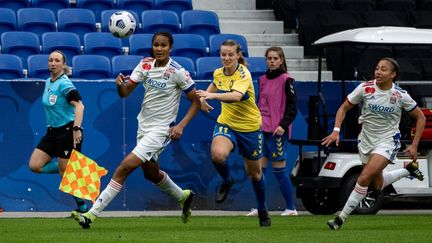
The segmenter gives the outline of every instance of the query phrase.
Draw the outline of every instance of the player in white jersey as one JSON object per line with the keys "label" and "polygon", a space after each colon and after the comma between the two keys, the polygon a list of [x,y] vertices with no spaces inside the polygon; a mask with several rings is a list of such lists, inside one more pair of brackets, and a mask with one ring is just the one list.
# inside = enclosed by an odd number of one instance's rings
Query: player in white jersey
{"label": "player in white jersey", "polygon": [[[322,145],[328,146],[334,142],[338,145],[340,128],[347,111],[356,105],[362,103],[362,111],[359,121],[362,125],[362,129],[358,138],[358,147],[360,158],[364,166],[355,186],[344,207],[337,217],[327,222],[330,229],[336,230],[340,228],[348,216],[366,196],[369,186],[376,191],[380,191],[390,184],[402,178],[410,175],[415,177],[420,180],[423,180],[423,174],[418,170],[417,157],[417,149],[425,124],[425,117],[415,102],[406,91],[396,86],[393,82],[397,77],[399,68],[398,64],[394,59],[385,57],[381,59],[378,63],[375,70],[375,80],[360,84],[353,92],[349,94],[346,100],[337,111],[335,122],[335,126],[333,132],[322,140]],[[402,109],[408,112],[416,121],[416,133],[411,144],[403,151],[410,155],[413,161],[404,168],[383,173],[384,168],[395,159],[400,146],[400,133],[398,129],[401,117]]]}
{"label": "player in white jersey", "polygon": [[[122,97],[126,97],[142,82],[145,89],[145,94],[138,117],[137,145],[130,154],[126,156],[116,170],[109,184],[100,195],[90,210],[83,214],[73,211],[72,216],[84,228],[89,228],[91,224],[110,202],[120,191],[128,175],[141,165],[146,179],[152,182],[161,190],[179,202],[182,209],[182,223],[188,222],[191,212],[191,204],[194,193],[190,190],[183,190],[171,180],[165,172],[161,170],[158,163],[159,155],[171,140],[179,139],[185,127],[200,109],[200,102],[195,90],[195,85],[188,72],[168,56],[173,45],[173,38],[171,34],[164,32],[160,32],[153,35],[152,43],[151,58],[144,58],[135,68],[129,78],[121,74],[116,79],[118,93]],[[183,91],[191,101],[191,105],[187,113],[179,123],[175,123],[179,107],[180,98]]]}

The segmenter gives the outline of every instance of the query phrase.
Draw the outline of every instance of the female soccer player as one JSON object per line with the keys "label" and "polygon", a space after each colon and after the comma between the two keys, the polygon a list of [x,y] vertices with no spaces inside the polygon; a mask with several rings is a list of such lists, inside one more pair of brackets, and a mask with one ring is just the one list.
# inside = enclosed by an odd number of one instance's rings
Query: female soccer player
{"label": "female soccer player", "polygon": [[260,226],[271,226],[271,221],[268,212],[265,200],[265,182],[264,177],[261,171],[260,160],[262,156],[262,148],[261,115],[255,103],[255,95],[251,75],[245,65],[245,61],[241,53],[239,44],[232,40],[226,40],[221,44],[220,55],[223,66],[214,71],[214,80],[209,86],[206,91],[198,90],[197,93],[200,97],[201,105],[201,109],[209,113],[213,108],[205,100],[219,100],[222,104],[222,111],[218,118],[214,129],[211,147],[211,155],[214,166],[222,178],[223,181],[218,189],[216,201],[220,203],[224,201],[234,183],[234,180],[230,173],[226,159],[230,152],[237,146],[239,150],[239,153],[243,156],[247,173],[251,178],[257,201]]}
{"label": "female soccer player", "polygon": [[[262,129],[264,138],[263,149],[263,157],[261,160],[262,170],[264,175],[267,168],[269,160],[272,162],[273,170],[275,176],[279,184],[280,189],[285,200],[285,210],[280,214],[283,216],[294,216],[298,215],[295,206],[294,194],[291,181],[287,174],[293,168],[293,163],[286,165],[287,148],[289,135],[289,128],[293,121],[297,113],[295,92],[294,91],[294,80],[287,72],[287,67],[283,50],[279,47],[271,47],[267,49],[265,54],[268,68],[267,73],[259,78],[259,90],[258,107],[260,110],[262,118]],[[255,208],[246,216],[257,216],[258,212]],[[285,168],[289,168],[288,172]]]}
{"label": "female soccer player", "polygon": [[[33,152],[30,159],[29,164],[30,169],[36,173],[47,173],[51,174],[56,173],[63,175],[69,158],[73,149],[81,151],[83,137],[81,124],[82,124],[84,108],[80,94],[66,74],[70,72],[69,68],[66,64],[66,56],[60,51],[57,50],[50,53],[48,61],[48,66],[50,73],[50,77],[45,82],[45,87],[42,99],[46,116],[47,131]],[[78,207],[77,211],[82,212],[86,212],[87,208],[84,200],[74,197]],[[58,162],[50,160],[55,157],[58,157]]]}
{"label": "female soccer player", "polygon": [[[160,169],[158,161],[161,153],[171,141],[180,138],[185,127],[200,109],[200,101],[196,93],[194,81],[190,78],[189,73],[169,56],[171,50],[173,46],[173,38],[170,33],[160,32],[153,35],[152,42],[151,58],[144,58],[135,68],[129,78],[121,74],[116,78],[117,91],[121,97],[127,97],[142,82],[145,89],[144,97],[138,117],[137,146],[123,160],[117,168],[110,182],[87,213],[83,214],[73,211],[71,216],[84,228],[89,228],[91,223],[97,218],[111,201],[120,191],[128,175],[141,166],[146,179],[154,183],[159,189],[178,201],[182,209],[182,223],[188,222],[191,212],[191,205],[194,193],[190,190],[183,190],[173,182],[167,174]],[[178,124],[175,123],[178,111],[182,90],[192,103],[186,114]]]}
{"label": "female soccer player", "polygon": [[[415,102],[406,91],[402,89],[393,83],[397,79],[399,66],[394,59],[388,57],[380,59],[375,69],[375,80],[369,81],[361,84],[352,92],[348,96],[346,100],[337,111],[334,130],[331,134],[322,140],[322,145],[328,146],[334,142],[338,145],[340,128],[347,111],[357,104],[362,103],[362,111],[359,121],[363,126],[358,138],[358,148],[360,158],[364,166],[355,186],[343,209],[335,219],[329,220],[327,223],[331,230],[336,230],[340,228],[348,216],[366,196],[369,185],[376,191],[380,191],[390,184],[402,178],[410,175],[420,180],[423,180],[423,174],[418,170],[417,157],[417,149],[425,124],[425,117]],[[406,166],[406,168],[382,173],[384,168],[396,158],[397,153],[400,148],[400,138],[399,125],[402,109],[406,110],[416,121],[416,132],[412,142],[404,151],[410,155],[413,161]]]}

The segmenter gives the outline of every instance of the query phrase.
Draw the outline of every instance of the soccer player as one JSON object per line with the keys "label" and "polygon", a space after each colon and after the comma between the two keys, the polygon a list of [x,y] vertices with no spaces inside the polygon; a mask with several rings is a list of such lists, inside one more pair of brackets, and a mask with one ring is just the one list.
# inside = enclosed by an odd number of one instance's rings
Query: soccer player
{"label": "soccer player", "polygon": [[[297,113],[295,92],[294,91],[294,80],[287,72],[287,67],[283,50],[279,47],[271,47],[267,49],[265,54],[268,68],[267,72],[259,78],[259,90],[258,107],[260,110],[262,118],[262,129],[264,138],[263,149],[263,157],[261,160],[262,170],[264,175],[268,165],[269,160],[272,162],[273,172],[279,184],[280,189],[285,200],[285,210],[280,214],[283,216],[296,216],[298,214],[295,208],[295,202],[292,182],[288,176],[286,168],[293,168],[293,163],[286,165],[287,148],[289,136],[290,127]],[[246,215],[249,216],[257,216],[259,212],[255,209]]]}
{"label": "soccer player", "polygon": [[[73,211],[71,216],[84,228],[88,228],[102,212],[120,191],[128,175],[133,172],[136,168],[141,167],[146,179],[154,183],[159,189],[178,201],[182,209],[182,223],[188,222],[191,212],[191,205],[194,194],[191,190],[183,190],[171,180],[169,176],[159,168],[159,156],[171,140],[176,140],[180,138],[185,127],[200,109],[200,103],[199,98],[196,94],[195,85],[188,72],[176,62],[170,58],[169,54],[173,46],[173,38],[170,33],[158,32],[153,35],[152,42],[151,57],[143,59],[135,68],[129,78],[121,74],[116,78],[117,92],[122,97],[127,97],[142,82],[145,89],[144,97],[138,117],[137,146],[123,160],[117,168],[109,184],[102,192],[90,210],[83,214]],[[178,111],[182,91],[192,103],[186,114],[178,124],[175,123]]]}
{"label": "soccer player", "polygon": [[[66,56],[60,51],[56,50],[50,53],[48,60],[48,67],[50,72],[50,76],[45,82],[45,89],[42,97],[46,118],[47,131],[33,152],[30,159],[29,164],[31,171],[38,173],[54,174],[58,173],[62,176],[66,168],[67,163],[73,149],[81,151],[83,137],[81,124],[83,119],[84,107],[80,94],[68,77],[67,75],[71,70],[66,64]],[[83,212],[87,212],[87,207],[84,200],[76,197],[74,198],[78,207],[76,211]],[[51,161],[53,157],[58,157],[58,161]]]}
{"label": "soccer player", "polygon": [[200,97],[202,111],[210,112],[213,108],[205,100],[219,100],[222,104],[222,110],[217,120],[213,133],[213,138],[211,146],[211,155],[213,163],[217,171],[223,180],[217,192],[216,202],[220,203],[225,200],[230,190],[235,182],[230,173],[226,159],[229,154],[234,148],[238,147],[239,153],[243,156],[247,173],[251,178],[253,187],[256,195],[260,226],[271,226],[271,221],[268,212],[265,200],[265,181],[261,170],[260,159],[262,156],[262,133],[260,128],[261,124],[261,115],[255,103],[255,95],[251,75],[245,65],[246,64],[240,50],[240,46],[233,40],[226,40],[221,44],[220,55],[223,67],[215,69],[213,82],[209,85],[206,91],[198,89],[197,93]]}
{"label": "soccer player", "polygon": [[[357,104],[362,103],[362,111],[359,121],[363,126],[358,138],[358,149],[360,158],[364,166],[355,186],[340,214],[333,219],[328,221],[327,224],[332,230],[336,230],[340,228],[350,214],[365,197],[369,187],[376,191],[380,191],[387,186],[400,179],[407,176],[412,176],[423,181],[423,176],[419,169],[416,161],[417,157],[417,149],[425,124],[425,117],[415,102],[406,91],[402,89],[393,83],[397,79],[398,75],[399,65],[394,59],[386,57],[381,59],[377,64],[375,70],[375,80],[369,81],[358,85],[354,91],[349,94],[347,98],[338,110],[336,115],[335,126],[333,132],[322,140],[322,145],[328,146],[334,142],[338,145],[340,128],[347,111]],[[416,121],[416,132],[411,144],[403,151],[410,155],[413,161],[408,164],[405,168],[393,171],[383,172],[384,168],[396,158],[397,153],[400,148],[400,138],[399,125],[402,109],[406,110]]]}

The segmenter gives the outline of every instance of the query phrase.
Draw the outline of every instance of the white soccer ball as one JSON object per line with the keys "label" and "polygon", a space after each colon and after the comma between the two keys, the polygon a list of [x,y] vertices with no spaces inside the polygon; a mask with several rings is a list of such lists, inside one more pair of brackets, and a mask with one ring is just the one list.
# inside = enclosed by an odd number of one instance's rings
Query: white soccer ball
{"label": "white soccer ball", "polygon": [[116,37],[121,38],[125,38],[133,34],[135,30],[136,26],[136,21],[133,15],[130,13],[126,11],[118,11],[113,14],[110,18],[109,23],[109,29],[112,34]]}

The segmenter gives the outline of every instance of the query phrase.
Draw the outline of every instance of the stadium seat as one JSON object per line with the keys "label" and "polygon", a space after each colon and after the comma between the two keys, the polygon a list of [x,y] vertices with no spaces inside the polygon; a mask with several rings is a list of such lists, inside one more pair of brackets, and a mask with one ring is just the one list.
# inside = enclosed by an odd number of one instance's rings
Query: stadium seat
{"label": "stadium seat", "polygon": [[0,79],[11,79],[22,78],[24,77],[22,60],[17,56],[8,54],[1,54],[0,57]]}
{"label": "stadium seat", "polygon": [[171,56],[172,59],[180,65],[186,70],[188,71],[192,79],[196,79],[196,71],[195,64],[193,60],[187,57],[179,56]]}
{"label": "stadium seat", "polygon": [[180,24],[179,19],[176,13],[172,11],[166,10],[149,10],[142,13],[142,33],[168,32],[174,34],[180,32]]}
{"label": "stadium seat", "polygon": [[178,16],[181,16],[182,12],[188,10],[192,10],[193,8],[192,4],[192,0],[155,0],[155,8],[157,9],[170,10],[176,12]]}
{"label": "stadium seat", "polygon": [[214,11],[200,10],[188,10],[183,12],[181,16],[182,30],[183,33],[195,34],[199,34],[203,36],[208,46],[208,42],[209,36],[216,34],[220,34],[219,20],[217,15]]}
{"label": "stadium seat", "polygon": [[218,68],[222,67],[222,65],[220,57],[201,57],[196,60],[197,79],[202,80],[213,80],[213,72]]}
{"label": "stadium seat", "polygon": [[133,10],[134,11],[140,16],[145,11],[154,9],[154,0],[117,0],[117,9]]}
{"label": "stadium seat", "polygon": [[246,58],[248,65],[247,67],[251,74],[253,80],[258,80],[261,75],[265,74],[266,70],[267,72],[267,67],[266,58],[264,57],[250,57]]}
{"label": "stadium seat", "polygon": [[63,52],[66,57],[66,61],[68,65],[72,65],[72,57],[76,55],[81,55],[81,43],[78,35],[74,33],[70,32],[47,32],[42,35],[42,53],[46,54],[50,54],[53,50],[59,50]]}
{"label": "stadium seat", "polygon": [[17,21],[15,12],[10,9],[6,8],[0,8],[0,35],[4,32],[13,31],[17,30]]}
{"label": "stadium seat", "polygon": [[174,34],[173,36],[174,42],[173,49],[172,47],[171,53],[172,55],[177,56],[182,56],[190,58],[195,61],[197,58],[207,56],[207,52],[206,43],[204,39],[201,35],[193,34]]}
{"label": "stadium seat", "polygon": [[119,56],[114,56],[112,59],[112,69],[113,77],[115,78],[121,73],[125,75],[130,75],[134,69],[140,62],[143,57],[142,56],[132,55],[117,55]]}
{"label": "stadium seat", "polygon": [[72,32],[78,34],[82,43],[83,40],[83,34],[90,32],[96,32],[96,21],[94,13],[91,10],[78,8],[68,8],[66,9],[62,9],[58,11],[58,31]]}
{"label": "stadium seat", "polygon": [[218,34],[214,35],[209,36],[209,47],[210,51],[209,55],[212,56],[219,56],[220,48],[221,45],[225,40],[230,39],[234,40],[240,45],[243,56],[248,57],[248,47],[246,38],[242,35],[236,34]]}
{"label": "stadium seat", "polygon": [[72,65],[73,69],[72,76],[73,78],[82,79],[94,80],[101,79],[112,79],[111,63],[110,59],[104,56],[98,55],[79,55],[73,57],[72,61]]}
{"label": "stadium seat", "polygon": [[44,33],[47,32],[57,31],[56,24],[56,19],[54,13],[50,9],[42,8],[25,8],[17,10],[17,17],[18,27],[20,31],[27,31],[32,32],[40,36]]}
{"label": "stadium seat", "polygon": [[152,40],[153,34],[148,34],[142,33],[140,34],[135,34],[130,37],[129,44],[129,54],[132,55],[137,55],[145,57],[149,57],[150,55],[150,51],[152,48]]}
{"label": "stadium seat", "polygon": [[95,32],[91,33],[84,34],[84,39],[83,43],[84,47],[84,54],[101,55],[108,57],[110,60],[114,56],[119,55],[123,55],[122,44],[121,39],[114,37],[111,33],[101,32]]}
{"label": "stadium seat", "polygon": [[0,8],[8,8],[16,12],[18,11],[18,9],[30,7],[30,1],[28,0],[0,0]]}
{"label": "stadium seat", "polygon": [[39,54],[37,55],[30,55],[27,60],[28,73],[27,76],[29,78],[37,78],[46,79],[50,77],[50,72],[48,68],[48,64],[49,54]]}
{"label": "stadium seat", "polygon": [[11,54],[16,55],[21,58],[22,64],[26,69],[26,65],[28,56],[35,54],[40,54],[41,50],[41,46],[40,44],[39,37],[35,34],[31,32],[26,32],[15,31],[11,32],[6,32],[1,35],[1,41],[2,53],[7,54]]}
{"label": "stadium seat", "polygon": [[337,5],[338,3],[337,9],[351,11],[369,11],[376,10],[376,1],[372,0],[341,0],[337,1]]}
{"label": "stadium seat", "polygon": [[65,8],[69,8],[70,6],[69,0],[32,0],[31,3],[31,7],[40,8],[45,8],[49,9],[53,11],[56,16],[58,11],[59,10]]}
{"label": "stadium seat", "polygon": [[91,10],[94,14],[96,18],[96,22],[100,23],[101,21],[101,12],[104,10],[111,9],[115,9],[115,1],[111,0],[76,0],[76,7],[79,8],[87,9]]}

